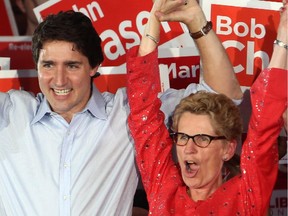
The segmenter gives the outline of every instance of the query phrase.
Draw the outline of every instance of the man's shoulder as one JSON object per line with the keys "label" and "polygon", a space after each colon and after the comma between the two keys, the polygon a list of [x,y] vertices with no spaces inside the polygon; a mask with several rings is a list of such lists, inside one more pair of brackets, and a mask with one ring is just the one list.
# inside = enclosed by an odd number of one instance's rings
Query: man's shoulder
{"label": "man's shoulder", "polygon": [[[6,104],[8,101],[8,104],[13,105],[11,106],[15,108],[14,109],[18,108],[23,110],[28,109],[28,110],[36,108],[41,102],[41,96],[40,98],[37,94],[37,97],[32,93],[26,91],[20,90],[10,90],[5,94],[7,97]],[[43,97],[42,98],[43,100]]]}
{"label": "man's shoulder", "polygon": [[122,88],[118,88],[115,93],[109,92],[108,91],[102,92],[102,95],[105,101],[105,102],[109,103],[110,102],[122,100],[125,101],[127,100],[127,94],[126,87],[120,87]]}
{"label": "man's shoulder", "polygon": [[37,109],[40,102],[36,99],[34,95],[26,91],[18,90],[10,90],[6,93],[1,93],[0,96],[0,119],[2,119],[2,121],[0,125],[0,128],[6,126],[12,121],[17,121],[20,125],[20,118],[23,123],[24,119],[28,120],[32,118],[34,115]]}
{"label": "man's shoulder", "polygon": [[31,92],[21,90],[17,90],[11,89],[13,90],[9,90],[7,93],[11,99],[11,100],[16,101],[14,100],[19,101],[36,100],[35,95]]}

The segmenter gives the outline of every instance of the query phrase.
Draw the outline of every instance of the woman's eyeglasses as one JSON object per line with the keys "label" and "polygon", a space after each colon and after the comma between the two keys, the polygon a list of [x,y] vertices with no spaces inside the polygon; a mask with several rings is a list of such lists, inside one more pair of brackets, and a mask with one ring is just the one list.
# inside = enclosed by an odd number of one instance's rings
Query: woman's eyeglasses
{"label": "woman's eyeglasses", "polygon": [[198,147],[205,148],[212,142],[212,140],[226,139],[226,137],[224,136],[213,136],[205,134],[197,134],[193,136],[190,136],[184,133],[178,132],[171,132],[170,135],[172,139],[175,144],[181,146],[185,146],[188,142],[190,138],[193,140],[193,141]]}

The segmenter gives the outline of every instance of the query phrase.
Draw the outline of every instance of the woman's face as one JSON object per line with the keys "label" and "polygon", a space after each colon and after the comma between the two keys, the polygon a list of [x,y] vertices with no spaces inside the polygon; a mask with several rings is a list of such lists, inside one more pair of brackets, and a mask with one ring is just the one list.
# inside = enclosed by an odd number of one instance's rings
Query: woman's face
{"label": "woman's face", "polygon": [[[198,147],[193,141],[192,139],[189,139],[187,144],[184,146],[176,146],[178,159],[181,169],[182,177],[185,183],[190,189],[190,191],[195,191],[195,189],[201,189],[208,190],[209,195],[216,190],[222,183],[222,176],[221,172],[224,160],[227,158],[227,146],[223,140],[212,140],[210,144],[205,148]],[[180,118],[178,126],[178,132],[181,132],[191,136],[198,134],[205,134],[213,136],[218,136],[212,126],[210,118],[208,115],[198,115],[187,112],[185,112]]]}

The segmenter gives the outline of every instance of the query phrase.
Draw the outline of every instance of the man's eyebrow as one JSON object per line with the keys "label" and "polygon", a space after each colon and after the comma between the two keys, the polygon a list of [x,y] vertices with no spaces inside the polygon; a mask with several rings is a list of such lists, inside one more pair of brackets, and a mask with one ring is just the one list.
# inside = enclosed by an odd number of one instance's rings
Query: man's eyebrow
{"label": "man's eyebrow", "polygon": [[76,61],[70,60],[72,61],[69,60],[64,62],[66,64],[82,64],[82,62],[80,61]]}
{"label": "man's eyebrow", "polygon": [[51,60],[41,60],[40,63],[50,63],[50,64],[54,62]]}

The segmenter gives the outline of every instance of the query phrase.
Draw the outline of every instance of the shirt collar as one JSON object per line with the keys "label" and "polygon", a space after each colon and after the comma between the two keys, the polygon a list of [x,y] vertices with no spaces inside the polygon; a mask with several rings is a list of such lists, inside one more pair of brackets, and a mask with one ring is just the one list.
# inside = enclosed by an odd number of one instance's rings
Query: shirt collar
{"label": "shirt collar", "polygon": [[[85,108],[83,109],[82,113],[86,111],[89,111],[94,117],[105,120],[107,119],[107,114],[105,108],[106,108],[106,104],[104,99],[102,95],[97,88],[93,85],[92,88],[92,94]],[[37,112],[31,123],[32,124],[33,124],[39,121],[47,114],[53,114],[53,111],[52,111],[46,98],[41,92],[37,96],[37,100],[39,100],[40,104]]]}
{"label": "shirt collar", "polygon": [[84,111],[88,110],[94,117],[105,120],[106,119],[108,118],[106,111],[106,103],[102,95],[97,88],[93,85],[92,88],[92,95],[87,104],[84,110],[82,111]]}

